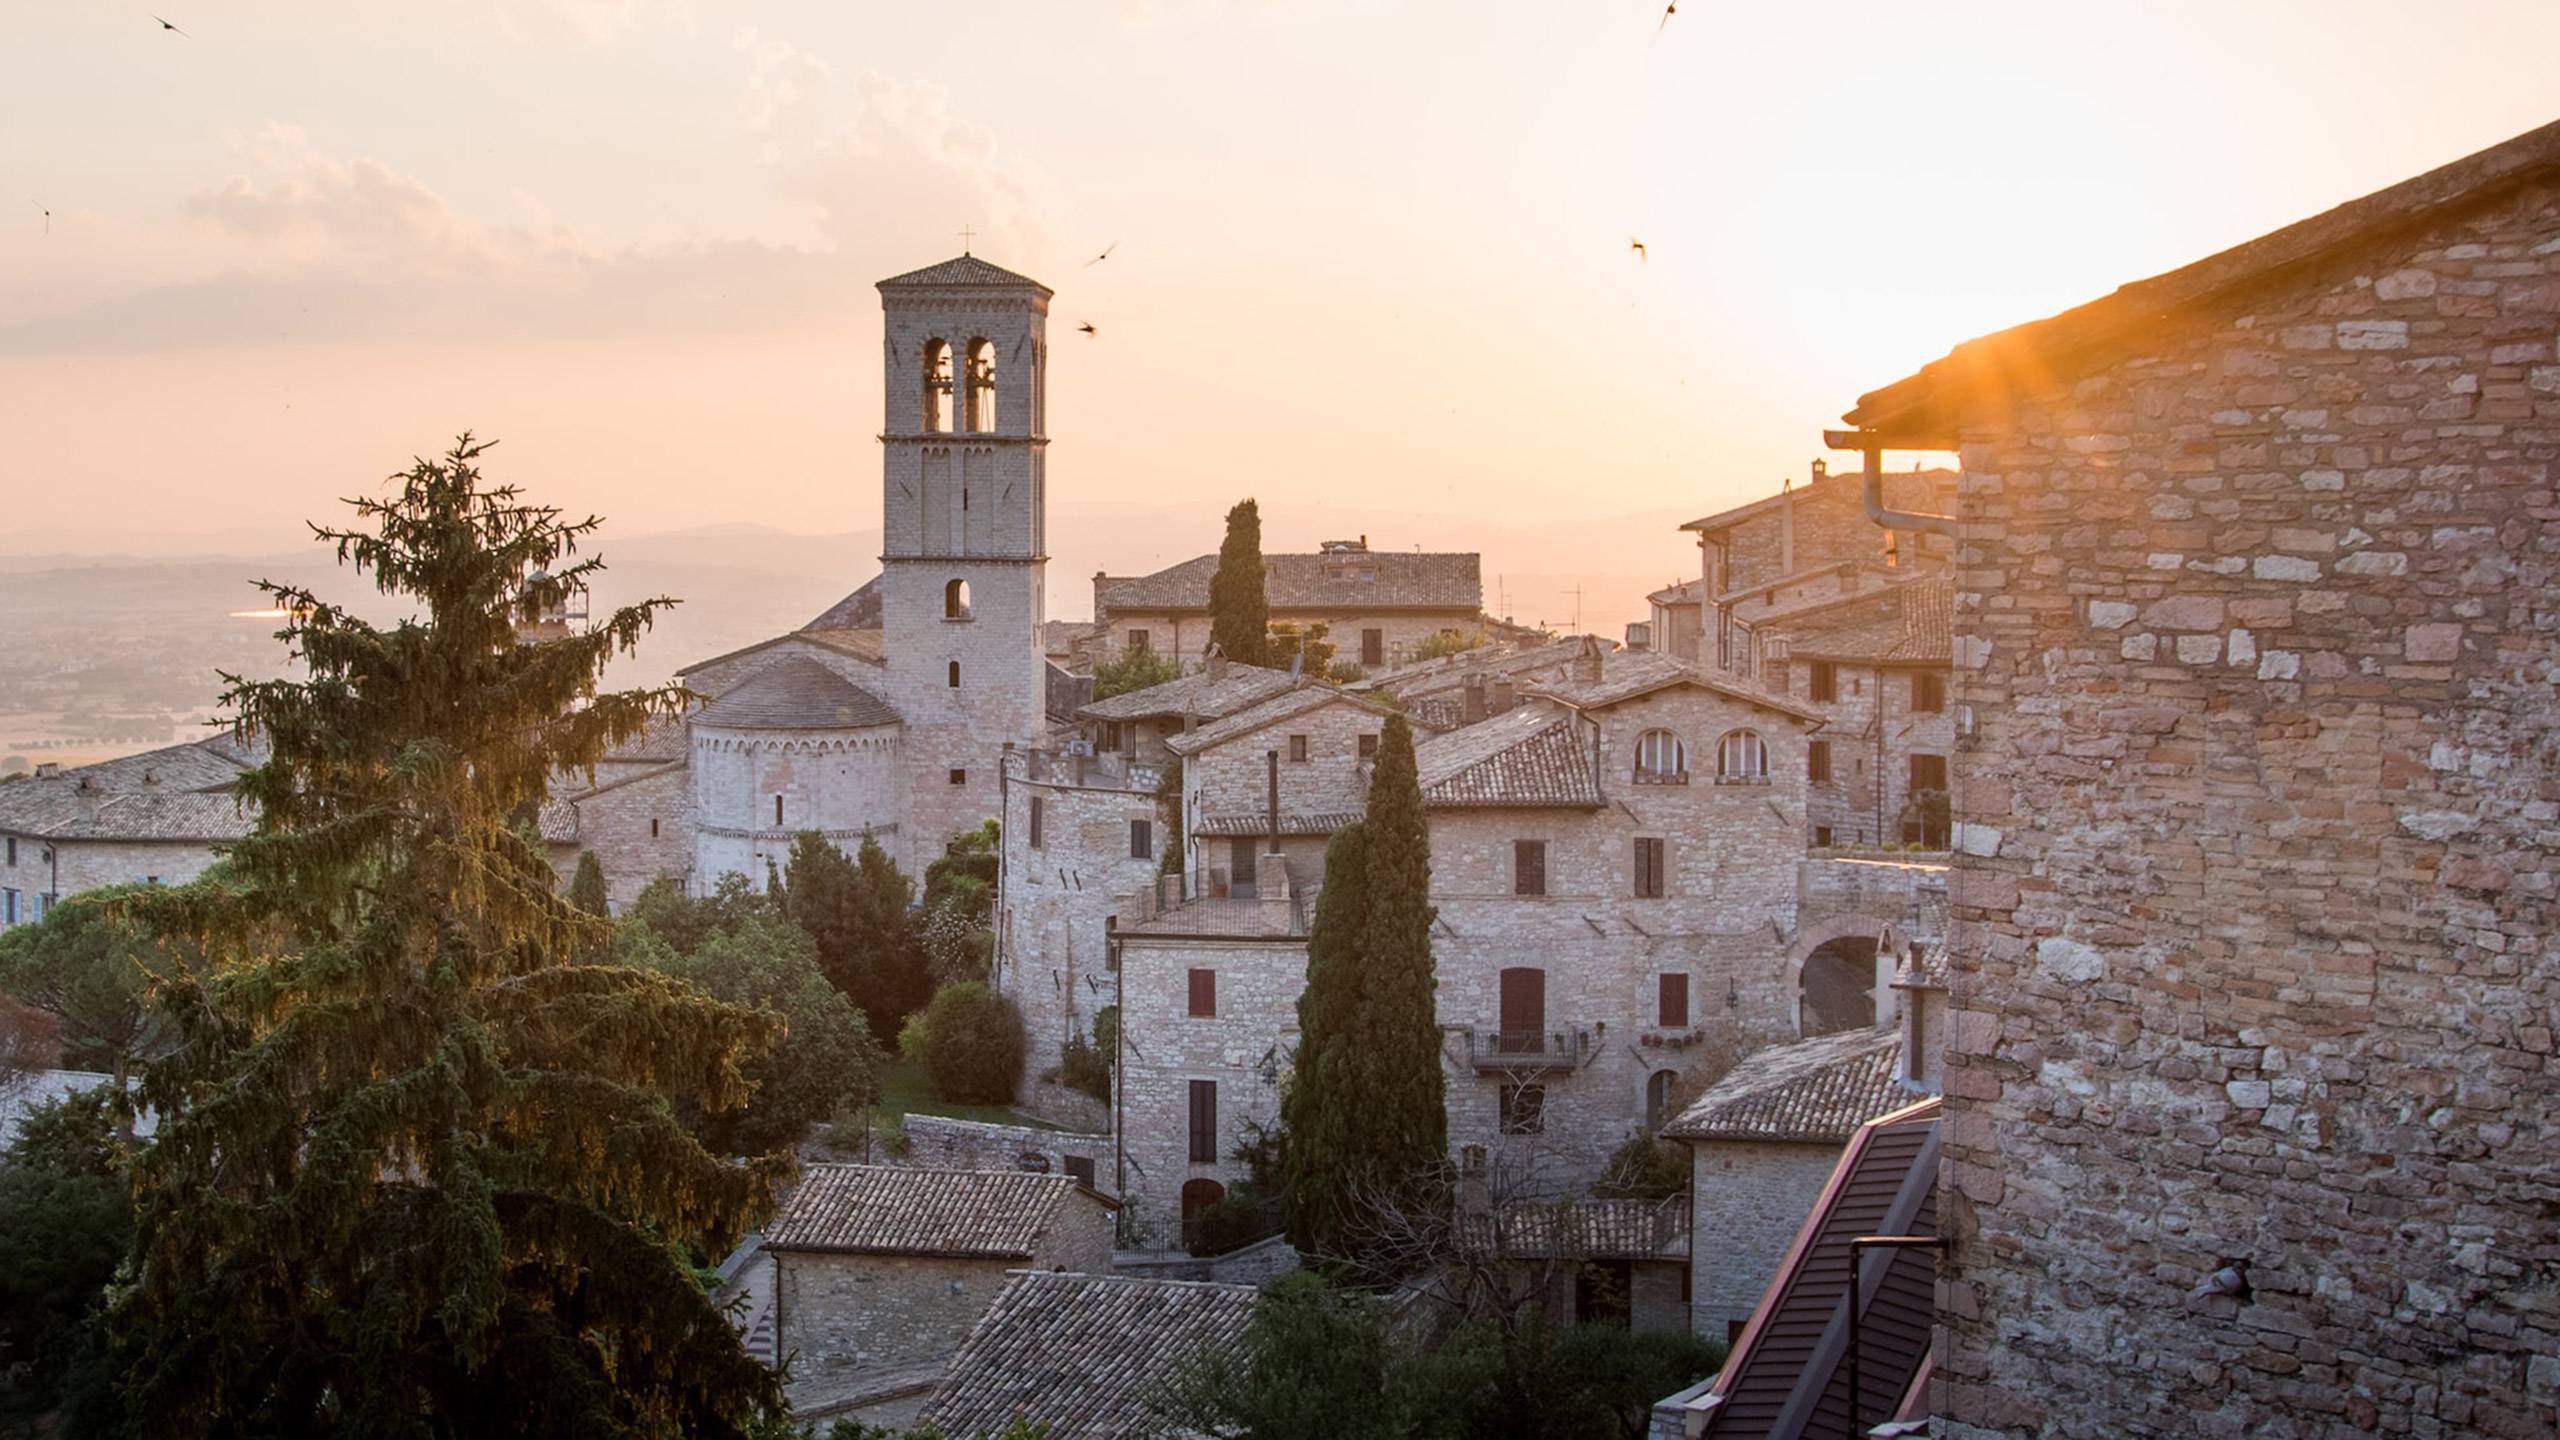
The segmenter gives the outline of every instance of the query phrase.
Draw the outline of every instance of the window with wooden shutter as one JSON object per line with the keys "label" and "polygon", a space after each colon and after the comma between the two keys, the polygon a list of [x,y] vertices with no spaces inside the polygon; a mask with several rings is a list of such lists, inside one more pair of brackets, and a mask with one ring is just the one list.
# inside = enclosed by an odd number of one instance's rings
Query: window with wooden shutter
{"label": "window with wooden shutter", "polygon": [[1131,858],[1148,859],[1153,857],[1152,834],[1152,820],[1145,818],[1134,818],[1129,821],[1129,842]]}
{"label": "window with wooden shutter", "polygon": [[1666,973],[1658,976],[1658,1025],[1663,1028],[1683,1028],[1689,1024],[1689,976],[1685,973]]}
{"label": "window with wooden shutter", "polygon": [[1809,695],[1813,701],[1827,703],[1837,699],[1836,669],[1832,661],[1813,661],[1809,668]]}
{"label": "window with wooden shutter", "polygon": [[1216,998],[1216,971],[1211,968],[1193,968],[1188,971],[1188,1015],[1197,1018],[1213,1018],[1217,1015]]}
{"label": "window with wooden shutter", "polygon": [[1096,1166],[1093,1158],[1082,1156],[1065,1156],[1063,1160],[1064,1174],[1089,1191],[1096,1187]]}
{"label": "window with wooden shutter", "polygon": [[1546,847],[1542,840],[1516,840],[1515,845],[1515,895],[1540,896],[1546,894]]}
{"label": "window with wooden shutter", "polygon": [[1288,737],[1289,760],[1293,763],[1304,763],[1310,758],[1310,737],[1304,734],[1293,734]]}
{"label": "window with wooden shutter", "polygon": [[1044,804],[1041,796],[1031,796],[1028,802],[1028,848],[1038,849],[1043,847]]}
{"label": "window with wooden shutter", "polygon": [[1808,742],[1808,779],[1810,783],[1821,784],[1830,783],[1833,778],[1831,743],[1826,740],[1813,740]]}
{"label": "window with wooden shutter", "polygon": [[1361,631],[1361,666],[1377,669],[1385,663],[1385,646],[1383,630],[1372,628]]}
{"label": "window with wooden shutter", "polygon": [[1634,863],[1633,890],[1636,898],[1661,898],[1665,892],[1665,862],[1666,840],[1656,837],[1640,837],[1634,840]]}
{"label": "window with wooden shutter", "polygon": [[1915,712],[1938,713],[1945,709],[1945,678],[1936,672],[1918,672],[1912,676],[1912,707]]}
{"label": "window with wooden shutter", "polygon": [[1218,1158],[1217,1133],[1217,1083],[1209,1080],[1194,1080],[1189,1082],[1189,1134],[1188,1159],[1195,1163],[1214,1163]]}

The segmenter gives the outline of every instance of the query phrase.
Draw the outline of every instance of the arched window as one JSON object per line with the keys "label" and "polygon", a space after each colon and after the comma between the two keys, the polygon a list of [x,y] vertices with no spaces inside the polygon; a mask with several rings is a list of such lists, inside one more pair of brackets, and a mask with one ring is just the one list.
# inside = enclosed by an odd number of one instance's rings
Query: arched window
{"label": "arched window", "polygon": [[948,432],[952,430],[954,391],[953,357],[950,345],[939,338],[926,341],[922,356],[921,424],[924,430],[932,432]]}
{"label": "arched window", "polygon": [[945,619],[960,620],[971,618],[971,600],[969,583],[964,579],[955,577],[945,584]]}
{"label": "arched window", "polygon": [[1762,783],[1768,779],[1768,760],[1766,745],[1756,731],[1746,729],[1730,732],[1718,743],[1717,774],[1719,783]]}
{"label": "arched window", "polygon": [[948,662],[948,688],[960,688],[961,682],[961,670],[960,663],[956,659]]}
{"label": "arched window", "polygon": [[964,429],[974,432],[993,432],[996,428],[996,392],[995,349],[991,341],[981,338],[969,341],[965,357],[967,382]]}
{"label": "arched window", "polygon": [[1634,778],[1636,783],[1678,784],[1687,782],[1685,747],[1677,735],[1667,730],[1647,730],[1639,737]]}
{"label": "arched window", "polygon": [[1193,1238],[1198,1216],[1210,1206],[1218,1203],[1225,1198],[1225,1189],[1219,1182],[1205,1178],[1195,1178],[1185,1181],[1180,1190],[1181,1226],[1186,1243]]}
{"label": "arched window", "polygon": [[1647,1129],[1657,1131],[1669,1119],[1673,1085],[1676,1080],[1676,1071],[1663,1070],[1655,1072],[1648,1078],[1646,1096]]}

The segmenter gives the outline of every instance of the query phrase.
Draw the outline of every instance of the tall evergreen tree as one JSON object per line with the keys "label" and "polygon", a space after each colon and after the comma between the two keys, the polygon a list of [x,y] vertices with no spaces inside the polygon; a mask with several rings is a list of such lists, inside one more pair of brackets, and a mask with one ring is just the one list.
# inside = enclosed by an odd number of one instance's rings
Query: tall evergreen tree
{"label": "tall evergreen tree", "polygon": [[768,1212],[790,1156],[727,1163],[704,1150],[665,1103],[671,1091],[720,1109],[745,1100],[741,1067],[777,1039],[778,1022],[643,969],[578,960],[600,948],[607,926],[558,895],[549,862],[516,821],[539,805],[551,774],[581,769],[685,700],[680,688],[597,694],[606,661],[632,647],[664,600],[620,609],[583,634],[520,643],[516,628],[592,581],[595,559],[561,565],[597,527],[482,482],[469,436],[395,478],[389,497],[352,500],[365,529],[313,529],[380,590],[416,602],[412,616],[382,629],[298,586],[268,584],[307,680],[226,681],[236,723],[270,742],[273,757],[240,782],[259,824],[230,854],[238,888],[191,887],[134,902],[153,923],[205,942],[209,963],[160,987],[182,1043],[146,1070],[141,1092],[160,1128],[136,1164],[137,1234],[129,1273],[105,1320],[125,1370],[126,1428],[135,1435],[745,1435],[780,1403],[773,1374],[747,1358],[689,1264],[721,1253]]}
{"label": "tall evergreen tree", "polygon": [[1363,821],[1338,833],[1328,848],[1325,885],[1310,935],[1308,980],[1300,1002],[1301,1047],[1282,1114],[1288,1135],[1287,1215],[1292,1243],[1352,1278],[1375,1284],[1397,1279],[1395,1259],[1373,1249],[1381,1231],[1370,1212],[1383,1205],[1424,1213],[1445,1204],[1446,1114],[1430,935],[1429,849],[1410,724],[1394,714],[1383,729]]}
{"label": "tall evergreen tree", "polygon": [[1210,583],[1208,601],[1212,627],[1211,640],[1228,660],[1259,666],[1268,662],[1268,607],[1257,501],[1246,498],[1229,511],[1218,565]]}
{"label": "tall evergreen tree", "polygon": [[786,915],[810,934],[817,946],[820,968],[863,1012],[874,1037],[884,1045],[895,1045],[903,1021],[930,1001],[934,985],[912,910],[913,884],[875,841],[865,835],[856,857],[849,858],[820,832],[804,831],[795,837],[781,891]]}
{"label": "tall evergreen tree", "polygon": [[585,914],[601,917],[608,913],[609,904],[606,880],[599,859],[593,850],[582,850],[568,892],[569,901]]}

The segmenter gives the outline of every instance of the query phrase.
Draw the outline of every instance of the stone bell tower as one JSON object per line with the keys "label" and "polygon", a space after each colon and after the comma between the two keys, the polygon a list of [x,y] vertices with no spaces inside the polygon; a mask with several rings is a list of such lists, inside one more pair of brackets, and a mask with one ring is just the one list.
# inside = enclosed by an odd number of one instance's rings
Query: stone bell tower
{"label": "stone bell tower", "polygon": [[903,718],[907,798],[897,851],[908,874],[918,879],[952,834],[1000,813],[997,770],[1004,743],[1037,744],[1046,729],[1046,666],[1042,645],[1045,561],[1045,324],[1051,291],[1037,282],[966,255],[880,282],[884,320],[882,625],[889,698]]}

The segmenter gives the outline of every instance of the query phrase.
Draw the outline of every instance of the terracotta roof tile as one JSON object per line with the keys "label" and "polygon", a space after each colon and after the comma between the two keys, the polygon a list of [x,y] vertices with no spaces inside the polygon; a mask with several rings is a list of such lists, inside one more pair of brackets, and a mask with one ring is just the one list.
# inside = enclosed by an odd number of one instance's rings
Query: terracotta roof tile
{"label": "terracotta roof tile", "polygon": [[247,769],[265,760],[265,750],[224,734],[73,768],[46,777],[22,779],[0,787],[0,831],[68,840],[215,841],[241,838],[254,828],[256,815],[236,802],[229,789]]}
{"label": "terracotta roof tile", "polygon": [[1895,1032],[1855,1029],[1764,1049],[1748,1057],[1662,1129],[1665,1136],[1688,1140],[1744,1140],[1843,1143],[1865,1122],[1907,1104],[1916,1098],[1895,1080],[1900,1040]]}
{"label": "terracotta roof tile", "polygon": [[1575,719],[1545,705],[1527,705],[1418,744],[1415,758],[1427,807],[1597,806],[1603,803],[1586,742]]}
{"label": "terracotta roof tile", "polygon": [[[1764,623],[1762,627],[1788,638],[1790,658],[1814,658],[1872,663],[1951,664],[1953,577],[1942,574],[1918,579],[1859,597],[1876,603],[1872,607],[1843,605],[1829,615],[1811,615]],[[1874,608],[1890,608],[1894,613],[1879,616],[1868,613]]]}
{"label": "terracotta roof tile", "polygon": [[1045,296],[1054,293],[1041,283],[968,254],[876,282],[877,288],[910,287],[1028,287],[1038,290]]}
{"label": "terracotta roof tile", "polygon": [[1581,709],[1596,709],[1621,703],[1673,685],[1688,684],[1817,724],[1825,718],[1821,712],[1792,699],[1654,652],[1622,652],[1605,656],[1599,682],[1566,681],[1540,687],[1536,693],[1554,697]]}
{"label": "terracotta roof tile", "polygon": [[1028,1259],[1077,1184],[1067,1176],[1019,1171],[945,1170],[839,1164],[810,1165],[764,1236],[770,1250]]}
{"label": "terracotta roof tile", "polygon": [[1017,1273],[971,1332],[922,1418],[959,1437],[993,1435],[1019,1416],[1055,1440],[1149,1435],[1166,1429],[1149,1404],[1155,1392],[1205,1349],[1226,1349],[1240,1344],[1259,1293],[1255,1287],[1064,1273]]}
{"label": "terracotta roof tile", "polygon": [[[1474,552],[1419,552],[1382,550],[1316,553],[1271,553],[1264,556],[1266,602],[1273,613],[1310,610],[1446,610],[1473,613],[1482,610],[1481,557]],[[1095,584],[1098,611],[1204,611],[1219,557],[1210,553],[1144,576],[1098,578]]]}
{"label": "terracotta roof tile", "polygon": [[1205,719],[1219,718],[1292,689],[1294,682],[1285,671],[1233,663],[1217,676],[1204,669],[1168,682],[1089,703],[1078,712],[1083,718],[1109,720],[1195,716]]}
{"label": "terracotta roof tile", "polygon": [[1190,755],[1334,703],[1347,703],[1385,716],[1386,707],[1364,696],[1357,695],[1325,682],[1301,679],[1296,686],[1228,714],[1189,733],[1167,737],[1166,747],[1178,755]]}
{"label": "terracotta roof tile", "polygon": [[1664,1201],[1606,1200],[1514,1204],[1498,1212],[1461,1216],[1457,1241],[1465,1253],[1527,1259],[1560,1258],[1686,1258],[1690,1199],[1685,1192]]}
{"label": "terracotta roof tile", "polygon": [[896,724],[899,717],[886,703],[811,657],[793,654],[758,669],[692,716],[696,724],[754,730],[834,729]]}

